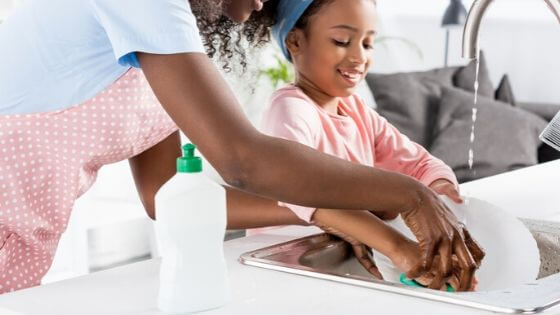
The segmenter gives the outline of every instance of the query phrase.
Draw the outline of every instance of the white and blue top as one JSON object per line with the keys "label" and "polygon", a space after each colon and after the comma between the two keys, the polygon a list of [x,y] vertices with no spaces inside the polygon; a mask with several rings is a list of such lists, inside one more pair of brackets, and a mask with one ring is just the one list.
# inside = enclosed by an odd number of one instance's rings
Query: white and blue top
{"label": "white and blue top", "polygon": [[166,54],[190,52],[205,53],[193,13],[187,0],[27,0],[0,26],[0,115],[44,112],[63,109],[85,102],[109,86],[131,67],[140,67],[135,52]]}

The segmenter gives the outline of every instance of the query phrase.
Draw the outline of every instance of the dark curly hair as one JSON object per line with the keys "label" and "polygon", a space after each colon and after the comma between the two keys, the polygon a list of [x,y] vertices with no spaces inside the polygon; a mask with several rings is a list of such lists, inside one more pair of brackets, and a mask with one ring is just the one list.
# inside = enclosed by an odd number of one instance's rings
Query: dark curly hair
{"label": "dark curly hair", "polygon": [[232,1],[230,0],[189,0],[193,12],[197,18],[198,25],[207,53],[211,58],[218,57],[219,61],[226,72],[229,72],[238,65],[242,67],[243,72],[247,67],[247,50],[261,47],[270,41],[270,30],[276,19],[276,10],[279,0],[270,0],[264,3],[264,7],[261,11],[253,13],[247,22],[241,24],[235,23],[228,18],[222,15],[222,9],[225,1]]}
{"label": "dark curly hair", "polygon": [[[262,10],[252,14],[248,21],[242,24],[235,23],[222,14],[222,9],[227,2],[233,0],[189,0],[193,12],[197,18],[198,26],[208,54],[211,58],[218,57],[225,71],[230,72],[233,66],[239,64],[244,72],[247,67],[247,50],[250,49],[260,48],[270,41],[271,38],[270,33],[271,27],[275,24],[277,7],[280,0],[269,0],[265,2]],[[306,29],[309,19],[319,11],[321,7],[335,0],[314,0],[296,24],[296,28]],[[376,4],[377,0],[371,0]],[[237,57],[237,61],[232,60]]]}

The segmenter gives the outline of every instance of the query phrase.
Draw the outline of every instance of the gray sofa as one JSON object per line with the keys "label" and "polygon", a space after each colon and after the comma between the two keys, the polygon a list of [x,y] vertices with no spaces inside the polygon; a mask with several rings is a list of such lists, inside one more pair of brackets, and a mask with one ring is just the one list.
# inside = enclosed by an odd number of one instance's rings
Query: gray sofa
{"label": "gray sofa", "polygon": [[560,153],[539,141],[538,136],[547,124],[560,109],[560,105],[521,103],[516,101],[507,74],[495,89],[489,77],[484,54],[481,54],[479,73],[478,109],[473,148],[474,154],[474,163],[472,171],[468,166],[468,154],[470,146],[470,135],[474,94],[475,63],[472,62],[465,66],[436,69],[430,71],[388,74],[368,74],[366,81],[375,98],[378,112],[408,137],[427,148],[431,153],[444,161],[453,168],[460,182],[464,182],[560,158]]}

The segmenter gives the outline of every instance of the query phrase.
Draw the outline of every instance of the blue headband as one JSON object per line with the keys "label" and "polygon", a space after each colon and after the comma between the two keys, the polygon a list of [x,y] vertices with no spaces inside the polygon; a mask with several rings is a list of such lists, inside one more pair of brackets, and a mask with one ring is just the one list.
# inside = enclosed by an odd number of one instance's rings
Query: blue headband
{"label": "blue headband", "polygon": [[272,34],[280,47],[285,57],[290,60],[290,55],[285,43],[286,38],[297,22],[313,1],[314,0],[281,0],[278,5],[277,10],[277,20],[276,24],[272,26]]}

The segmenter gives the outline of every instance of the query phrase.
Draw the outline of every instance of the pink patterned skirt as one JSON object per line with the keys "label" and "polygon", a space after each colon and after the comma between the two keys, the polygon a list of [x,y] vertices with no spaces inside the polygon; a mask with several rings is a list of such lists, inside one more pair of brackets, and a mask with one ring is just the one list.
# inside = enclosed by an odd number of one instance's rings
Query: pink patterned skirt
{"label": "pink patterned skirt", "polygon": [[61,111],[33,114],[0,116],[0,293],[26,288],[40,284],[41,279],[50,267],[60,236],[65,230],[75,200],[94,183],[98,169],[103,165],[130,158],[155,145],[178,129],[156,99],[141,70],[131,69],[108,88],[87,102]]}

